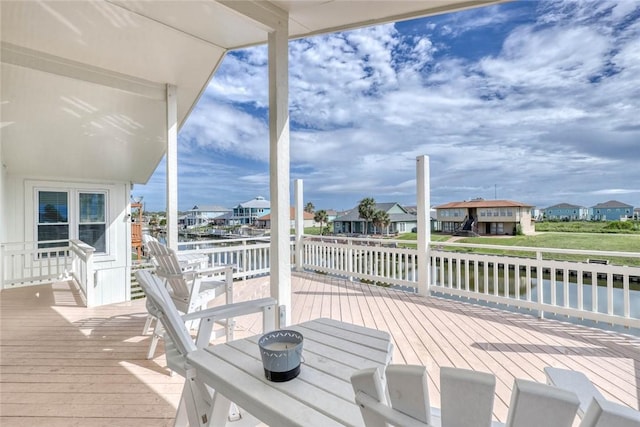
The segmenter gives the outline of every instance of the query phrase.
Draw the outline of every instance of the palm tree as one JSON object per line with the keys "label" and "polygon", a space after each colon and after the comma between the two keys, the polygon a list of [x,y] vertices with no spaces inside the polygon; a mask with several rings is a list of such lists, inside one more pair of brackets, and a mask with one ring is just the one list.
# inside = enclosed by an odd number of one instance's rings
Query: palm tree
{"label": "palm tree", "polygon": [[360,218],[365,219],[365,227],[364,234],[368,234],[368,223],[372,220],[375,213],[375,200],[372,198],[364,198],[359,202],[358,209],[359,214]]}
{"label": "palm tree", "polygon": [[311,202],[307,202],[304,208],[304,211],[309,213],[313,213],[315,209],[315,207],[313,203]]}
{"label": "palm tree", "polygon": [[391,221],[387,212],[381,210],[377,210],[374,214],[373,218],[373,222],[375,226],[380,228],[380,234],[382,234],[382,230],[383,228],[387,228],[390,224]]}
{"label": "palm tree", "polygon": [[324,234],[323,233],[323,224],[328,222],[328,215],[326,211],[324,210],[320,210],[315,213],[314,217],[314,221],[320,223],[320,235]]}

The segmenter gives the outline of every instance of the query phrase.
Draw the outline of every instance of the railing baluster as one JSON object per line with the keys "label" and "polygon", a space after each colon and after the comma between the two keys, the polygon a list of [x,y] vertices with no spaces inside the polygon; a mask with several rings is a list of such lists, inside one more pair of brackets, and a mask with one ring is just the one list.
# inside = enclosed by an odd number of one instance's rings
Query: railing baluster
{"label": "railing baluster", "polygon": [[591,283],[592,293],[592,312],[598,312],[598,294],[597,290],[598,284],[598,274],[597,270],[593,269],[591,273],[592,275]]}
{"label": "railing baluster", "polygon": [[498,296],[499,282],[499,264],[497,258],[495,258],[493,265],[493,274],[494,278],[493,283],[493,292],[494,296]]}
{"label": "railing baluster", "polygon": [[581,312],[584,308],[584,297],[583,293],[584,289],[583,288],[584,274],[585,274],[584,270],[578,268],[577,273],[577,309]]}
{"label": "railing baluster", "polygon": [[[550,294],[551,292],[550,298],[552,307],[557,305],[556,296],[556,279],[557,271],[555,267],[551,267],[550,270],[550,279],[551,289]],[[537,286],[541,286],[540,280],[538,279],[539,284]],[[544,270],[542,274],[543,276],[544,274]]]}
{"label": "railing baluster", "polygon": [[569,280],[570,270],[566,267],[563,272],[563,300],[564,298],[563,305],[564,307],[568,307],[570,306],[569,301],[570,296],[569,295]]}
{"label": "railing baluster", "polygon": [[630,317],[630,276],[627,272],[623,276],[623,315],[626,319]]}
{"label": "railing baluster", "polygon": [[609,315],[613,315],[613,273],[609,271],[608,273],[607,271],[607,312]]}

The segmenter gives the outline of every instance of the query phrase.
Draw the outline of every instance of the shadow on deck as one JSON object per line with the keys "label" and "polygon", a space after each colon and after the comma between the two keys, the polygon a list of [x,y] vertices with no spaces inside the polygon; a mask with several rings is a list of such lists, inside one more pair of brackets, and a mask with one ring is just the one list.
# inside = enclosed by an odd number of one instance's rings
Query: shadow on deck
{"label": "shadow on deck", "polygon": [[[171,425],[183,380],[168,375],[160,346],[153,361],[145,359],[150,337],[140,335],[146,316],[144,300],[89,309],[78,306],[79,295],[66,281],[53,284],[6,290],[0,293],[1,344],[0,349],[0,423],[4,426],[160,426]],[[394,338],[394,363],[422,364],[428,367],[433,405],[439,406],[439,370],[441,366],[453,366],[495,373],[497,380],[494,417],[504,422],[514,377],[543,381],[545,365],[581,370],[606,397],[637,409],[640,405],[640,338],[553,320],[541,320],[533,316],[437,297],[426,298],[387,288],[365,285],[329,276],[294,272],[292,280],[292,323],[325,317],[388,331]],[[236,301],[264,296],[269,293],[269,276],[235,283]],[[238,318],[236,337],[260,333],[260,318]]]}

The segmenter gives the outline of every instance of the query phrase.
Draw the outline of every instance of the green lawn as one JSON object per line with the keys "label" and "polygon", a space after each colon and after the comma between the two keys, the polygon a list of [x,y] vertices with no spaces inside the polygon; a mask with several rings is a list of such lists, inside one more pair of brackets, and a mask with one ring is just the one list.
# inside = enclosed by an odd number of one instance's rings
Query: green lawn
{"label": "green lawn", "polygon": [[536,232],[567,232],[590,233],[612,233],[635,234],[640,234],[640,221],[616,221],[566,221],[551,221],[537,222],[535,226]]}
{"label": "green lawn", "polygon": [[[431,241],[434,242],[440,242],[449,240],[452,236],[448,234],[438,234],[432,233],[431,236]],[[401,234],[395,239],[398,240],[417,240],[417,233],[403,233],[405,234]]]}
{"label": "green lawn", "polygon": [[614,234],[608,234],[604,235],[598,234],[562,233],[542,233],[532,236],[517,236],[502,238],[484,237],[466,238],[457,241],[464,243],[471,243],[501,245],[512,246],[545,247],[568,249],[601,250],[609,251],[640,252],[640,235]]}
{"label": "green lawn", "polygon": [[[640,252],[640,235],[618,234],[547,233],[542,233],[534,236],[517,236],[501,238],[489,237],[478,237],[461,239],[456,243],[468,243],[492,245],[555,248],[568,249],[594,250],[628,252]],[[640,266],[640,258],[635,258],[592,256],[590,258],[608,258],[612,264]],[[554,254],[545,254],[544,258],[577,261],[585,261],[589,256]],[[468,251],[523,256],[535,256],[534,253],[515,253],[503,250],[484,250],[468,248]]]}
{"label": "green lawn", "polygon": [[[635,252],[640,253],[640,234],[623,234],[564,232],[546,232],[531,236],[479,237],[458,239],[455,243],[467,243],[489,245],[568,249],[628,252]],[[577,261],[585,261],[589,258],[608,259],[612,264],[634,266],[640,266],[640,258],[571,255],[544,253],[543,258],[550,259]],[[498,249],[458,248],[444,249],[466,252],[485,253],[511,256],[536,257],[534,252],[513,251]],[[448,234],[431,233],[431,242],[447,242],[452,236]],[[396,240],[417,241],[417,233],[404,233],[392,238]],[[587,226],[594,226],[604,227],[608,223],[600,222],[595,223],[585,222],[558,222],[546,224],[587,224]],[[305,228],[305,234],[318,235],[320,228]],[[415,249],[417,244],[409,243],[401,246]]]}

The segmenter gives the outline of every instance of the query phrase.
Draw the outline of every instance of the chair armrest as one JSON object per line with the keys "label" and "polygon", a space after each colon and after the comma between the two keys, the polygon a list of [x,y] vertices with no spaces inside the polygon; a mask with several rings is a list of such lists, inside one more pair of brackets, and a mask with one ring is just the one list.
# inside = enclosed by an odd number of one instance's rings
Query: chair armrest
{"label": "chair armrest", "polygon": [[198,269],[194,270],[194,272],[201,276],[205,276],[210,275],[217,273],[221,273],[229,270],[232,272],[234,266],[231,264],[225,264],[223,265],[218,265],[211,267],[210,267],[203,269]]}
{"label": "chair armrest", "polygon": [[211,308],[183,315],[182,318],[185,321],[200,319],[200,323],[196,339],[196,347],[202,348],[208,345],[212,332],[213,324],[217,321],[234,317],[263,312],[263,327],[265,331],[269,330],[274,328],[275,316],[277,305],[277,301],[272,297],[239,302]]}
{"label": "chair armrest", "polygon": [[583,372],[553,367],[545,367],[544,371],[547,378],[547,383],[561,389],[567,390],[575,393],[580,401],[580,406],[578,410],[579,415],[583,416],[592,400],[594,398],[606,400],[600,392],[586,376]]}
{"label": "chair armrest", "polygon": [[198,276],[197,272],[193,270],[189,270],[178,273],[172,274],[164,272],[161,268],[156,268],[155,272],[158,277],[165,279],[183,279],[188,280]]}

